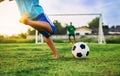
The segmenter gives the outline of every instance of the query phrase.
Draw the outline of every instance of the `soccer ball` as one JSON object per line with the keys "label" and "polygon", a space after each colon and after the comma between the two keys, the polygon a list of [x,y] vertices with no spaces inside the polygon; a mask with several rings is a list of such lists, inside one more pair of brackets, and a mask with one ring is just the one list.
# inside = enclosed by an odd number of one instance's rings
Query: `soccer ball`
{"label": "soccer ball", "polygon": [[86,43],[82,42],[77,42],[79,43],[75,43],[72,48],[72,53],[75,58],[86,58],[89,54],[89,50],[90,52],[88,45]]}

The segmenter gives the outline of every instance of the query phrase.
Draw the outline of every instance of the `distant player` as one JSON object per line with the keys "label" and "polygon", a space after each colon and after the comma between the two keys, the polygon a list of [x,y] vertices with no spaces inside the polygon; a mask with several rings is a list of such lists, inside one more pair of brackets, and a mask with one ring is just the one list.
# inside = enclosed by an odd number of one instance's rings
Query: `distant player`
{"label": "distant player", "polygon": [[66,26],[69,34],[68,35],[69,42],[71,42],[71,36],[73,36],[74,42],[75,43],[76,42],[75,35],[75,28],[73,24],[72,26],[72,22],[69,23],[71,24]]}
{"label": "distant player", "polygon": [[[26,25],[28,25],[34,28],[40,32],[42,34],[45,41],[52,50],[54,54],[55,59],[56,58],[59,58],[60,56],[56,49],[52,40],[50,37],[50,36],[56,32],[56,28],[53,23],[49,20],[47,15],[45,14],[43,9],[41,5],[39,5],[40,0],[15,0],[17,4],[20,11],[22,18],[21,16],[20,22]],[[0,0],[0,2],[4,1],[5,0]],[[13,0],[8,0],[11,1]]]}

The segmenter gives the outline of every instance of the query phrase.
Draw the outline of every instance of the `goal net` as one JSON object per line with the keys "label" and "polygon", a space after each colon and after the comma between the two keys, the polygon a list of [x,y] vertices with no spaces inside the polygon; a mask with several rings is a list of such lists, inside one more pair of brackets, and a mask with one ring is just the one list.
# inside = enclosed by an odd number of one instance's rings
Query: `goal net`
{"label": "goal net", "polygon": [[[106,43],[104,36],[102,25],[102,14],[98,13],[93,13],[91,14],[50,14],[48,15],[51,21],[58,20],[56,21],[60,22],[63,27],[65,27],[65,24],[69,24],[70,22],[74,23],[72,24],[76,26],[75,27],[89,26],[88,25],[88,23],[94,19],[94,18],[99,17],[99,21],[98,34],[97,39],[98,37],[98,43],[101,44]],[[36,36],[35,43],[44,43],[42,36],[42,35],[39,34],[37,30],[36,32]]]}

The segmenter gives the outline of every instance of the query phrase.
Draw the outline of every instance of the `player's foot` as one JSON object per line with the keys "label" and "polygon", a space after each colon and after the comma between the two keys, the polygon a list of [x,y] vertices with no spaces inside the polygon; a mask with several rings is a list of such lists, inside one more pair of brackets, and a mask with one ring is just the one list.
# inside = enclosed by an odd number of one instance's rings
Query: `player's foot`
{"label": "player's foot", "polygon": [[72,44],[75,44],[76,42],[77,41],[73,41]]}
{"label": "player's foot", "polygon": [[73,44],[73,42],[68,42],[71,44]]}
{"label": "player's foot", "polygon": [[29,15],[30,14],[26,13],[20,18],[20,23],[27,24],[27,23],[29,19]]}
{"label": "player's foot", "polygon": [[55,59],[59,59],[60,57],[59,53],[58,55],[57,53],[54,57]]}

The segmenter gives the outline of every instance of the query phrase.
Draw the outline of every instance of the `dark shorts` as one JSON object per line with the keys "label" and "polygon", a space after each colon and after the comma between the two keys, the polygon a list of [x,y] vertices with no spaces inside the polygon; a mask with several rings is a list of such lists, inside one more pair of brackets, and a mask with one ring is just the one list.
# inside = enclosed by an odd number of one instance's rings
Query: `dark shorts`
{"label": "dark shorts", "polygon": [[41,21],[49,23],[52,28],[53,32],[52,34],[46,31],[42,31],[38,30],[40,34],[41,33],[44,37],[48,37],[47,38],[51,36],[51,35],[56,33],[56,28],[54,24],[52,23],[48,17],[49,16],[45,16],[47,15],[43,13],[41,14],[34,20]]}
{"label": "dark shorts", "polygon": [[69,34],[69,36],[75,36],[75,34]]}

